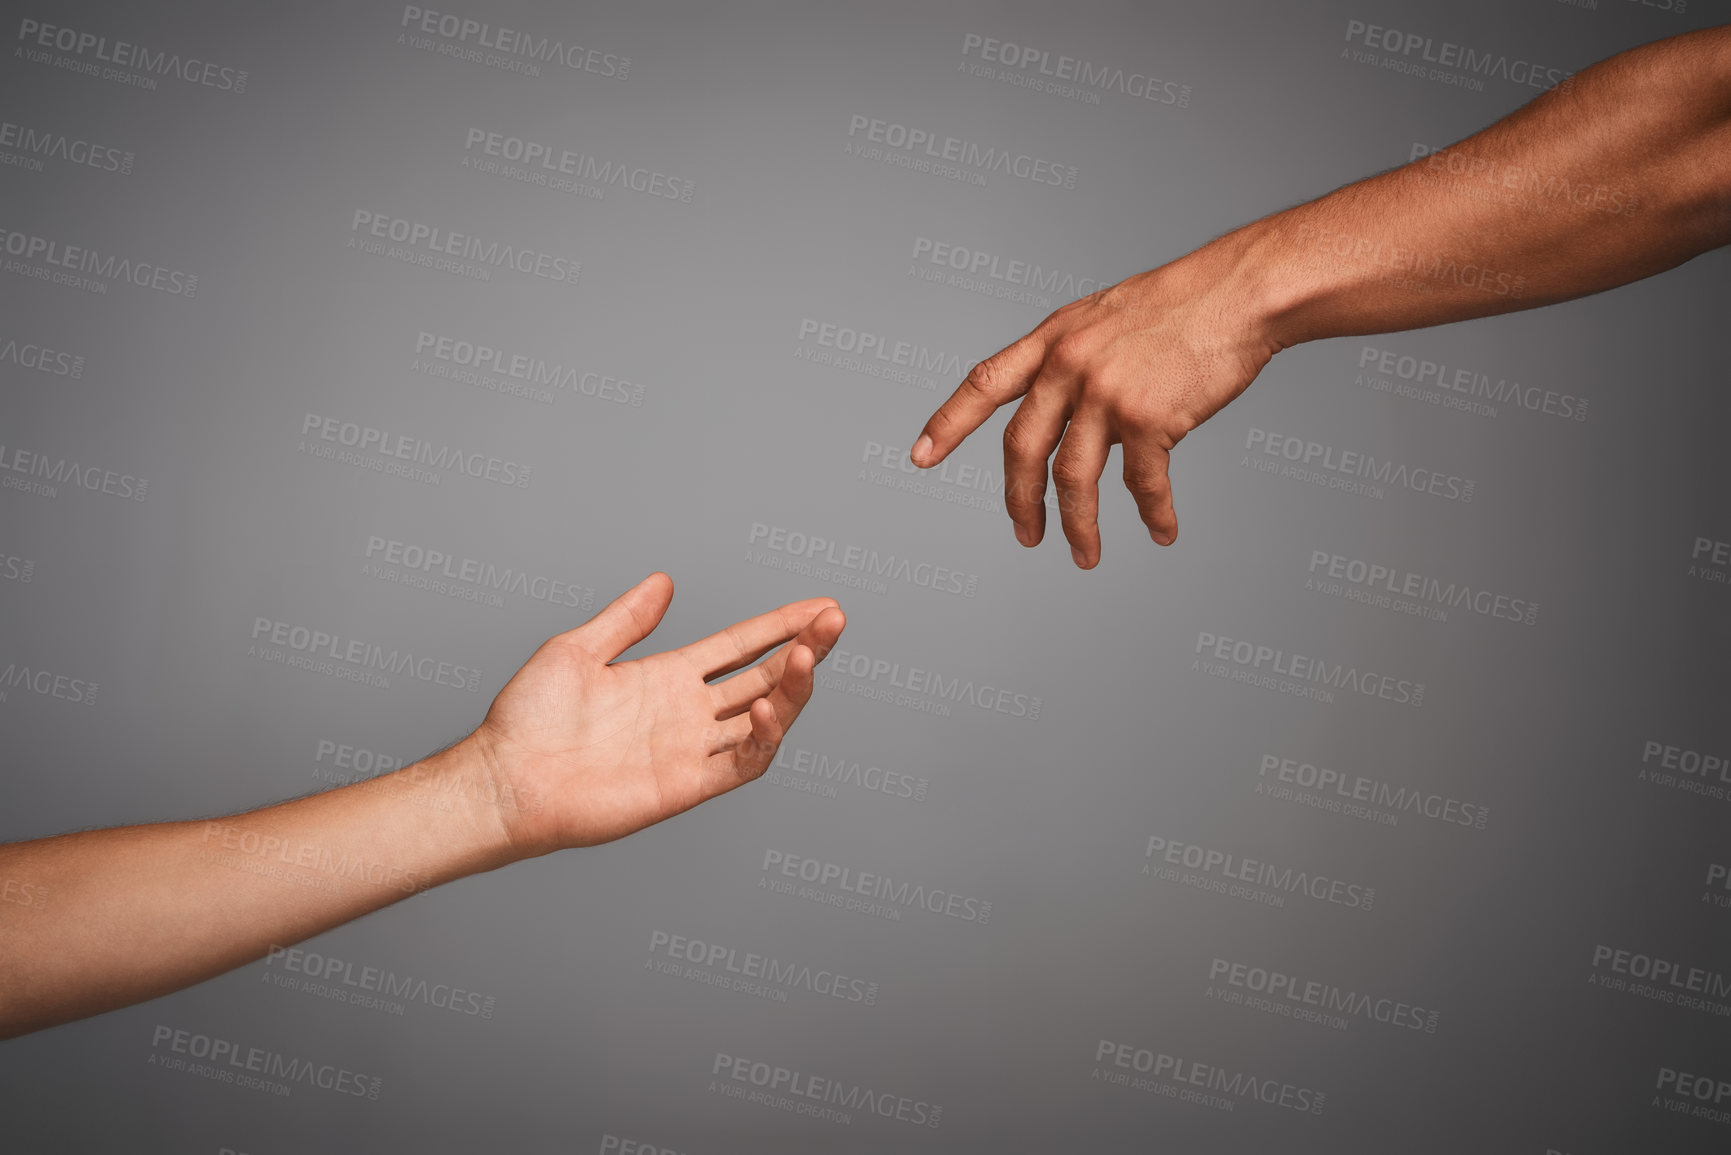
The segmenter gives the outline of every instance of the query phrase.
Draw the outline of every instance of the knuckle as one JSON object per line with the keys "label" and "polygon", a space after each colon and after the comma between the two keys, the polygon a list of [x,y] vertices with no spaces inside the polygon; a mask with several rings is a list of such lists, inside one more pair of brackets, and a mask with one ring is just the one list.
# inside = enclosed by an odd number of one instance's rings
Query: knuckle
{"label": "knuckle", "polygon": [[1065,334],[1052,343],[1047,354],[1047,362],[1057,371],[1064,374],[1071,374],[1079,372],[1086,366],[1088,358],[1088,341],[1076,332],[1072,331]]}
{"label": "knuckle", "polygon": [[1165,423],[1153,406],[1145,403],[1124,405],[1116,416],[1116,424],[1123,433],[1137,439],[1148,438],[1158,439],[1164,430]]}
{"label": "knuckle", "polygon": [[994,396],[1001,391],[1005,374],[996,356],[978,362],[969,373],[963,383],[964,387],[977,395]]}
{"label": "knuckle", "polygon": [[1043,450],[1040,437],[1028,421],[1020,419],[1020,412],[1017,419],[1013,419],[1006,427],[1003,437],[1003,443],[1007,455],[1022,463],[1045,460],[1046,454]]}
{"label": "knuckle", "polygon": [[1072,459],[1061,457],[1053,463],[1052,471],[1053,478],[1060,486],[1071,489],[1085,488],[1093,482],[1086,467]]}
{"label": "knuckle", "polygon": [[1136,436],[1146,437],[1168,447],[1181,438],[1190,426],[1181,410],[1175,409],[1156,388],[1127,388],[1119,391],[1114,417],[1120,428]]}
{"label": "knuckle", "polygon": [[1166,473],[1156,466],[1148,465],[1126,467],[1124,478],[1126,487],[1135,494],[1152,497],[1161,495],[1168,491],[1168,479]]}

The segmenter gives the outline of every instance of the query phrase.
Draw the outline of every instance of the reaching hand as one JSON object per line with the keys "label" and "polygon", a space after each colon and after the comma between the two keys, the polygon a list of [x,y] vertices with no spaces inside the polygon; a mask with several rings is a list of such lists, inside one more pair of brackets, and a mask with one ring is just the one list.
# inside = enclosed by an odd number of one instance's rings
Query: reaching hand
{"label": "reaching hand", "polygon": [[1026,395],[1004,431],[1005,503],[1022,545],[1037,545],[1045,530],[1046,462],[1050,458],[1064,533],[1078,567],[1091,568],[1099,562],[1098,486],[1111,444],[1124,444],[1123,478],[1155,543],[1171,545],[1178,531],[1168,472],[1170,450],[1187,434],[1241,393],[1273,355],[1275,347],[1212,300],[1180,261],[1137,276],[1059,308],[1029,334],[978,365],[926,425],[910,456],[918,467],[934,467],[1000,406]]}
{"label": "reaching hand", "polygon": [[[845,626],[845,616],[831,598],[799,601],[735,625],[685,647],[621,663],[613,659],[654,631],[672,600],[672,579],[657,572],[615,600],[586,624],[547,640],[499,693],[482,724],[472,736],[501,795],[546,801],[544,807],[503,807],[510,838],[521,857],[610,841],[672,816],[761,775],[768,766],[780,741],[811,695],[815,664],[827,654]],[[791,638],[770,660],[723,680],[712,680],[748,665]]]}

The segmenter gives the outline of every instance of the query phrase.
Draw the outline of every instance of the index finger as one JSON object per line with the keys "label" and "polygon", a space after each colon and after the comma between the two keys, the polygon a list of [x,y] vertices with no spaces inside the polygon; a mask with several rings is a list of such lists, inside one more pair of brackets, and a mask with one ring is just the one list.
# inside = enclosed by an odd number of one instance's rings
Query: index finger
{"label": "index finger", "polygon": [[826,609],[839,606],[834,598],[820,597],[792,603],[738,623],[680,649],[680,653],[698,669],[706,681],[749,665],[773,648],[794,637]]}
{"label": "index finger", "polygon": [[910,453],[910,459],[919,468],[929,468],[938,464],[1000,406],[1026,394],[1045,359],[1047,341],[1036,333],[1030,333],[991,357],[977,364],[954,393],[929,419]]}

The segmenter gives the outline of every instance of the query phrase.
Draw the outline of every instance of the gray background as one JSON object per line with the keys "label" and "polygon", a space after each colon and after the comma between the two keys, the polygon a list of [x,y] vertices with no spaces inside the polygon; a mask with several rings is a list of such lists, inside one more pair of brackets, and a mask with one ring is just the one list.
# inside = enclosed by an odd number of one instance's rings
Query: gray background
{"label": "gray background", "polygon": [[[0,489],[0,661],[98,683],[91,705],[0,686],[1,838],[236,811],[322,787],[320,741],[412,761],[465,733],[535,644],[592,612],[507,592],[498,605],[406,586],[363,572],[374,535],[576,584],[602,602],[657,567],[680,589],[653,647],[675,646],[784,600],[834,592],[851,614],[840,650],[1040,699],[1037,719],[949,701],[949,715],[870,698],[836,660],[770,778],[618,844],[534,861],[437,890],[304,944],[322,955],[492,997],[490,1019],[404,998],[397,1014],[278,985],[262,962],[167,998],[5,1044],[0,1069],[8,1147],[29,1151],[614,1151],[630,1140],[673,1151],[1615,1152],[1724,1150],[1731,1130],[1654,1097],[1661,1067],[1731,1079],[1725,1017],[1597,985],[1596,946],[1731,973],[1731,915],[1704,883],[1727,849],[1728,802],[1643,776],[1648,743],[1726,754],[1731,588],[1691,570],[1696,540],[1727,541],[1726,253],[1599,297],[1516,316],[1291,350],[1175,455],[1181,543],[1152,548],[1108,466],[1100,569],[1076,572],[1058,535],[1025,553],[1003,518],[942,481],[936,499],[873,482],[870,443],[905,448],[958,376],[915,370],[912,384],[827,364],[806,319],[903,340],[964,371],[1055,308],[918,278],[917,237],[1112,281],[1180,255],[1226,229],[1467,135],[1538,91],[1497,77],[1475,91],[1342,56],[1349,20],[1385,25],[1564,70],[1724,17],[1722,5],[1273,3],[1208,4],[474,5],[455,13],[630,59],[626,77],[544,64],[536,77],[416,47],[396,4],[8,5],[0,120],[135,154],[126,174],[28,153],[0,168],[0,228],[198,274],[193,297],[110,281],[104,293],[0,274],[0,339],[83,357],[79,376],[0,361],[0,444],[148,480],[145,497]],[[260,616],[479,667],[478,693],[398,677],[374,687],[248,656]],[[446,472],[436,486],[316,458],[301,448],[310,412],[532,465],[525,489]],[[1474,480],[1470,504],[1392,488],[1380,500],[1248,469],[1251,430],[1273,430]],[[354,249],[357,209],[581,260],[574,286],[500,269],[483,283]],[[1202,632],[1423,682],[1422,708],[1341,693],[1329,704],[1193,669]],[[1533,626],[1455,609],[1436,622],[1306,589],[1314,550],[1536,601]],[[380,1077],[376,1101],[299,1085],[279,1096],[153,1065],[161,1025]],[[1287,893],[1279,907],[1143,875],[1151,835],[1375,888],[1370,911]],[[1211,960],[1243,963],[1438,1012],[1434,1034],[1351,1015],[1340,1029],[1209,998]],[[857,913],[761,887],[771,849],[990,902],[990,919]],[[692,182],[689,203],[607,185],[600,200],[464,166],[468,130],[495,131]],[[991,173],[979,184],[848,154],[856,114],[1075,166],[1074,189]],[[715,1056],[736,1055],[942,1107],[936,1130],[856,1110],[845,1124],[725,1096]],[[1581,421],[1504,405],[1478,416],[1362,384],[1366,346],[1588,399]],[[637,405],[561,389],[549,404],[430,375],[414,364],[422,330],[635,384]],[[1265,755],[1489,808],[1483,830],[1400,812],[1393,826],[1257,792]],[[871,1006],[784,986],[785,1002],[653,969],[657,930],[877,983]],[[151,90],[20,53],[25,18],[246,70],[244,93],[160,76]],[[1327,1094],[1320,1115],[1231,1096],[1228,1110],[1107,1083],[1103,1039]],[[974,575],[972,597],[898,580],[859,590],[763,564],[756,522]],[[1097,87],[1082,100],[968,72],[970,33],[1184,85],[1171,105]],[[822,781],[791,764],[815,756],[924,780],[923,798]],[[1001,414],[955,458],[996,472]]]}

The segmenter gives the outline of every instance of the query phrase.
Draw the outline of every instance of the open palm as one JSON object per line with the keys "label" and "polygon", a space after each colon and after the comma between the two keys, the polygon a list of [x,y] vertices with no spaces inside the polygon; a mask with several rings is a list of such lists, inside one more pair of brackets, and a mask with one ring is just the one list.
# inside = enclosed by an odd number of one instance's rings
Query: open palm
{"label": "open palm", "polygon": [[[502,689],[475,736],[492,774],[512,842],[525,855],[605,842],[658,822],[758,776],[767,768],[781,739],[811,695],[814,665],[830,650],[846,623],[833,598],[807,599],[750,619],[684,647],[625,662],[613,660],[655,630],[672,599],[672,580],[659,572],[625,593],[584,625],[549,639]],[[783,648],[760,664],[719,681],[710,681],[752,664],[777,645]]]}

